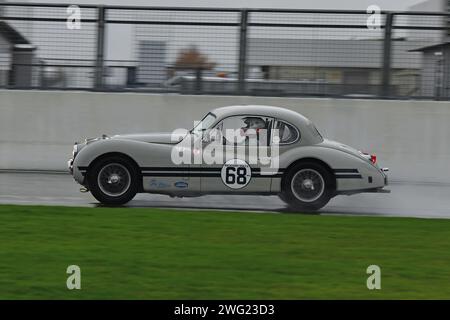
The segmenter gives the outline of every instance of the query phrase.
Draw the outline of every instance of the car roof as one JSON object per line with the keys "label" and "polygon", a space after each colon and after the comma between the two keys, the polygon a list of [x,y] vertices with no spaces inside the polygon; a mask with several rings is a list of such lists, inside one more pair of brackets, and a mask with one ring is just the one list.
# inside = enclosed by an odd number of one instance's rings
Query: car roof
{"label": "car roof", "polygon": [[236,105],[232,106],[229,106],[217,108],[211,111],[214,114],[219,118],[223,118],[235,115],[256,115],[272,117],[287,121],[300,127],[304,126],[310,122],[307,118],[300,114],[294,111],[287,109],[279,107],[262,105]]}

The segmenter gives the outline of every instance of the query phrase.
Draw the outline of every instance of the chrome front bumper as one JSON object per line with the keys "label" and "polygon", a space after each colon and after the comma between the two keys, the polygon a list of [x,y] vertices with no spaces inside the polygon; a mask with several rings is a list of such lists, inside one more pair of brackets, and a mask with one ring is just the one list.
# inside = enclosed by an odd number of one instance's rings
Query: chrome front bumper
{"label": "chrome front bumper", "polygon": [[67,162],[68,169],[71,175],[73,175],[73,159],[69,159]]}
{"label": "chrome front bumper", "polygon": [[[386,173],[389,172],[389,168],[381,168],[381,171],[384,177],[384,186],[387,186],[388,184],[388,177]],[[372,191],[370,192],[383,193],[391,193],[391,190],[386,189],[385,190],[384,187],[380,188],[375,189]]]}

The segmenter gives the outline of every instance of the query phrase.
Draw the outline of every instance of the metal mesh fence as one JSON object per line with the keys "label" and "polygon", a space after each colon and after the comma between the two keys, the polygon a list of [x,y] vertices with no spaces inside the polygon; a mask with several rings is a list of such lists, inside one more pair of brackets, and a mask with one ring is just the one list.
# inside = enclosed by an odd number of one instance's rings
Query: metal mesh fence
{"label": "metal mesh fence", "polygon": [[5,62],[5,57],[1,62],[2,70],[6,71],[2,78],[1,84],[4,86],[24,88],[92,88],[95,64],[97,31],[96,24],[96,8],[82,8],[84,21],[81,29],[68,29],[67,24],[67,6],[40,6],[6,5],[0,20],[0,32],[4,39],[3,46],[9,47],[9,54],[2,54],[9,60],[9,64]]}
{"label": "metal mesh fence", "polygon": [[397,14],[393,23],[392,48],[392,64],[390,78],[390,82],[402,88],[397,92],[391,94],[403,97],[433,97],[437,99],[446,98],[450,98],[450,47],[446,41],[450,41],[447,34],[450,29],[447,29],[447,20],[450,16],[442,15],[418,14],[408,13],[410,14]]}
{"label": "metal mesh fence", "polygon": [[70,7],[60,4],[0,4],[0,88],[72,89],[159,92],[174,92],[184,94],[236,94],[286,96],[325,96],[450,99],[450,13],[398,12],[394,13],[382,12],[375,17],[362,11],[291,10],[129,7],[121,6],[90,6]]}
{"label": "metal mesh fence", "polygon": [[[238,70],[237,50],[239,31],[239,11],[208,11],[155,9],[151,10],[145,9],[138,10],[119,8],[121,9],[108,9],[106,18],[108,39],[113,47],[115,40],[110,37],[120,31],[128,34],[121,39],[128,39],[126,45],[130,49],[125,53],[130,59],[129,65],[113,66],[108,63],[108,74],[105,80],[108,85],[117,88],[130,87],[151,90],[181,90],[181,85],[188,86],[193,82],[192,90],[207,91],[214,91],[214,87],[207,81],[203,81],[205,86],[201,88],[196,88],[196,81],[182,81],[196,78],[198,72],[203,80],[213,79],[222,74],[235,75]],[[110,48],[106,53],[110,56],[105,59],[115,60],[111,57],[118,54],[117,49]],[[125,68],[129,77],[125,77],[119,68]],[[183,90],[191,91],[188,87]],[[227,90],[233,91],[234,87]]]}
{"label": "metal mesh fence", "polygon": [[292,13],[251,12],[248,42],[248,77],[255,80],[250,80],[246,88],[252,92],[264,94],[296,95],[377,95],[380,90],[380,73],[383,56],[383,32],[381,28],[375,29],[368,29],[366,24],[367,14],[359,13],[308,12]]}

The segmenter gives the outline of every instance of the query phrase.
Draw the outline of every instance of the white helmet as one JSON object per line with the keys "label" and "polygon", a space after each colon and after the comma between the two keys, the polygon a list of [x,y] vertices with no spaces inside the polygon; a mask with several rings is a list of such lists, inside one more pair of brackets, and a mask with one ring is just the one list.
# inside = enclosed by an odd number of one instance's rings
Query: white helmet
{"label": "white helmet", "polygon": [[266,127],[266,122],[262,119],[259,117],[245,117],[243,120],[246,125],[247,126],[242,128],[245,130],[250,129],[265,129]]}

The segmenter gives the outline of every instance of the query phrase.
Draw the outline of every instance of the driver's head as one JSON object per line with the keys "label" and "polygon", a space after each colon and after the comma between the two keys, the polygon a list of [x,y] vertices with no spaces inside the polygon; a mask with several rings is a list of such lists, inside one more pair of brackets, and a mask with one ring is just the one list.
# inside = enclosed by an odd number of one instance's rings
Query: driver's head
{"label": "driver's head", "polygon": [[265,121],[258,117],[245,117],[243,120],[246,126],[241,129],[247,130],[248,129],[255,129],[255,130],[259,129],[263,129],[267,126],[266,125]]}

